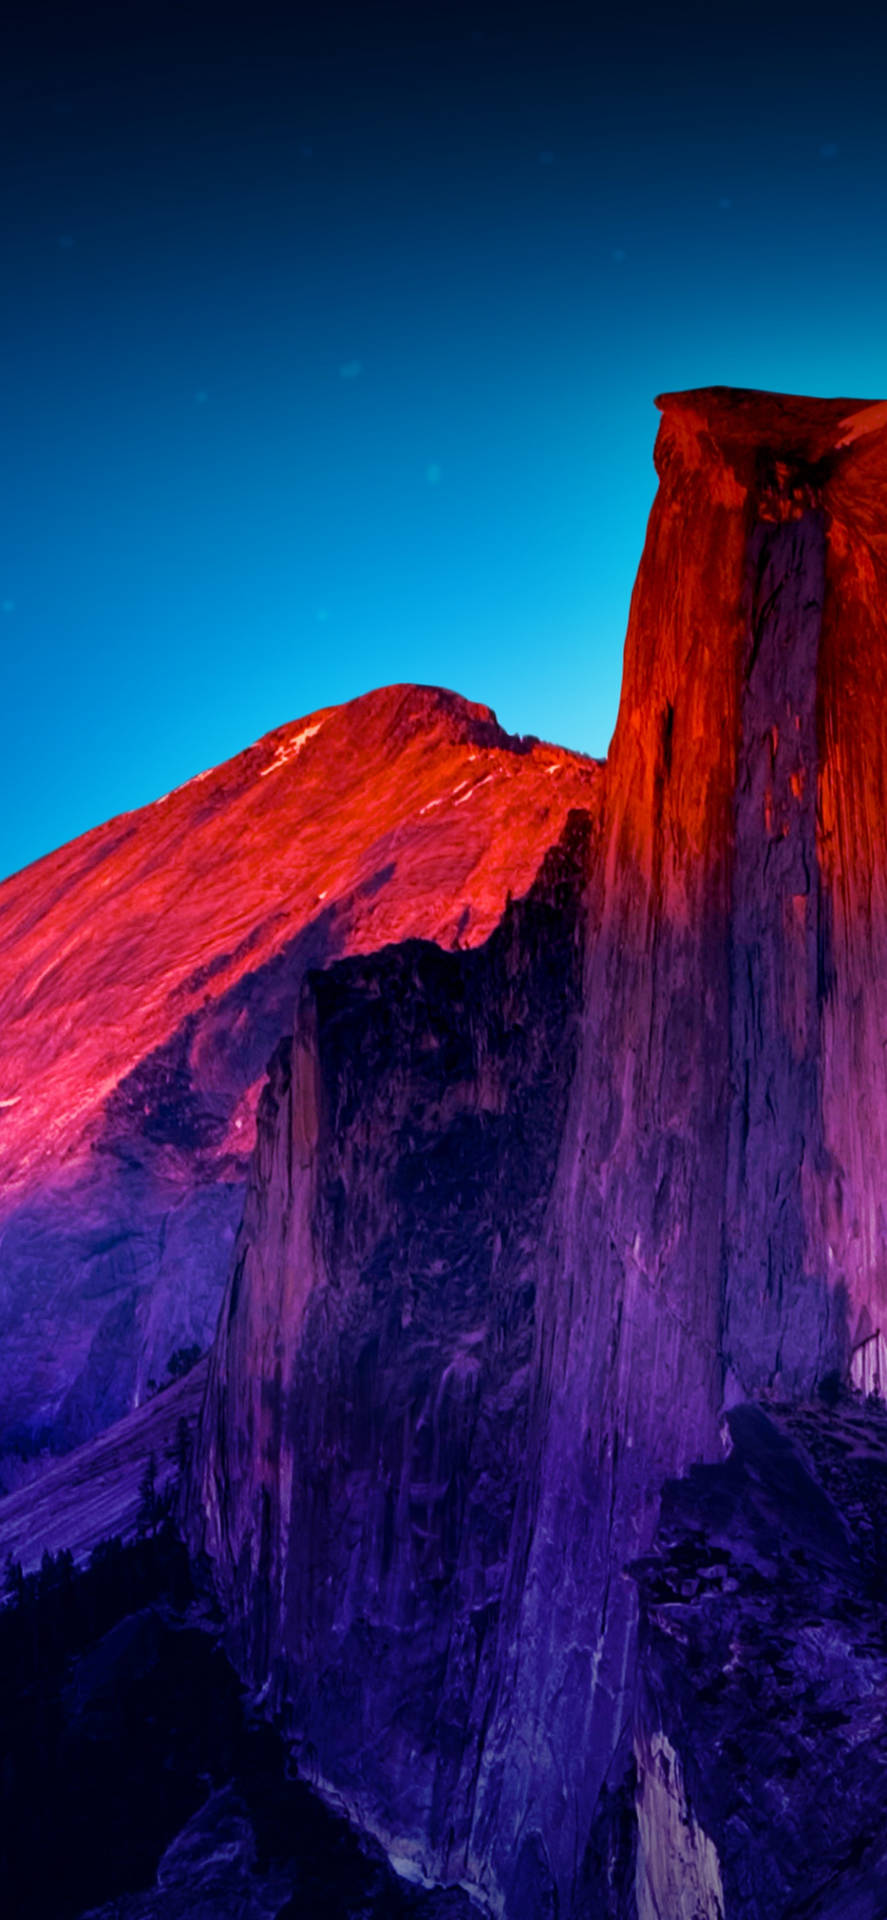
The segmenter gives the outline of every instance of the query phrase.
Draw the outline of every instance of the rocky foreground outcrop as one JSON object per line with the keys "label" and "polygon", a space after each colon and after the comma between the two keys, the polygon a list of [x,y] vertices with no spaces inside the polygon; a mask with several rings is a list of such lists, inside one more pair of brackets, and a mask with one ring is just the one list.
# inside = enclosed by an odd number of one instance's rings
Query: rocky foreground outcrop
{"label": "rocky foreground outcrop", "polygon": [[242,754],[145,809],[110,821],[0,886],[0,1455],[0,1480],[8,1479],[12,1455],[74,1445],[124,1415],[210,1343],[242,1209],[258,1094],[272,1050],[288,1030],[305,967],[410,936],[432,937],[445,947],[477,945],[499,920],[509,891],[524,892],[573,805],[595,801],[601,770],[584,757],[505,734],[490,711],[437,688],[388,688],[279,729]]}
{"label": "rocky foreground outcrop", "polygon": [[887,1723],[887,1418],[882,1407],[842,1397],[830,1406],[767,1395],[764,1405],[739,1405],[728,1415],[729,1455],[719,1464],[694,1466],[683,1480],[666,1484],[653,1550],[632,1568],[641,1599],[633,1775],[622,1806],[623,1872],[633,1879],[641,1915],[753,1915],[775,1920],[881,1920],[887,1909]]}
{"label": "rocky foreground outcrop", "polygon": [[[656,1547],[663,1484],[743,1443],[750,1477],[777,1471],[750,1414],[724,1413],[769,1392],[792,1404],[851,1378],[877,1385],[887,1302],[887,428],[884,407],[714,390],[666,398],[655,460],[661,478],[631,611],[620,714],[598,804],[480,951],[464,957],[410,944],[309,977],[290,1050],[278,1054],[261,1112],[257,1155],[213,1358],[195,1493],[194,1533],[213,1553],[244,1667],[281,1707],[307,1766],[394,1852],[434,1879],[465,1883],[506,1920],[609,1915],[621,1920],[851,1913],[854,1872],[881,1898],[877,1832],[887,1800],[875,1756],[858,1823],[841,1807],[839,1858],[798,1811],[797,1790],[771,1791],[750,1811],[708,1792],[701,1814],[695,1753],[710,1754],[713,1780],[728,1776],[730,1727],[713,1712],[705,1736],[664,1673],[694,1662],[732,1673],[730,1624],[663,1650],[662,1594],[639,1570]],[[807,1503],[845,1606],[862,1605],[854,1553],[821,1481]],[[793,1756],[823,1790],[833,1761],[828,1717]],[[814,1864],[768,1877],[757,1848],[776,1856],[790,1827],[795,1859],[812,1847]],[[815,1576],[773,1590],[816,1615]],[[755,1531],[731,1479],[724,1500]],[[808,1648],[797,1685],[818,1688]]]}

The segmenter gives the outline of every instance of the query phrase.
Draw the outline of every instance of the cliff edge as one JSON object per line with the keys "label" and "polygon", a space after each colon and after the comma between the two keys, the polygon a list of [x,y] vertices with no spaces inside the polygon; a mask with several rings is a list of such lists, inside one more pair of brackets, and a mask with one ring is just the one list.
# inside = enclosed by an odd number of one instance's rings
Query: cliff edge
{"label": "cliff edge", "polygon": [[289,1054],[279,1055],[260,1118],[259,1145],[214,1353],[200,1456],[195,1531],[214,1556],[245,1668],[281,1705],[306,1766],[415,1870],[465,1883],[507,1920],[555,1916],[771,1916],[798,1910],[750,1890],[724,1830],[694,1822],[683,1783],[693,1770],[640,1688],[637,1567],[656,1541],[663,1485],[732,1445],[724,1410],[768,1393],[798,1405],[830,1379],[876,1385],[887,1306],[887,844],[887,413],[881,404],[712,390],[665,397],[655,457],[660,481],[632,603],[619,719],[594,815],[476,954],[448,958],[408,945],[310,977]]}

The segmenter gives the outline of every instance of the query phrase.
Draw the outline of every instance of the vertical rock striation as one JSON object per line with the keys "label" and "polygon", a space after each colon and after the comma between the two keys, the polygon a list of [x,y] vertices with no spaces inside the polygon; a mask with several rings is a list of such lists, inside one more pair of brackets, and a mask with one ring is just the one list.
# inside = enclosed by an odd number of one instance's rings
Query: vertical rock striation
{"label": "vertical rock striation", "polygon": [[[652,1914],[691,1863],[699,1911],[716,1916],[724,1891],[712,1823],[684,1819],[686,1763],[667,1726],[638,1721],[637,1587],[628,1570],[654,1539],[663,1482],[719,1452],[724,1406],[770,1389],[797,1396],[877,1347],[887,1312],[883,1195],[887,1189],[887,753],[887,429],[883,407],[715,390],[666,398],[656,455],[660,484],[631,608],[620,713],[580,879],[566,882],[575,836],[482,951],[461,959],[407,947],[311,977],[290,1059],[278,1058],[264,1109],[258,1157],[212,1367],[200,1468],[204,1528],[253,1678],[269,1678],[319,1772],[380,1835],[432,1875],[469,1882],[509,1919]],[[687,1859],[675,1866],[669,1833],[683,1825]]]}

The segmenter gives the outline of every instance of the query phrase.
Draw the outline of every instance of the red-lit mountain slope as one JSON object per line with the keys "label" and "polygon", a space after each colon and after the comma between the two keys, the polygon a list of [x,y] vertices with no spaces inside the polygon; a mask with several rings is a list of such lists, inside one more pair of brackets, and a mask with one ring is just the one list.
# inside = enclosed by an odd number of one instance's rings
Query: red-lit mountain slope
{"label": "red-lit mountain slope", "polygon": [[119,817],[35,864],[0,887],[0,1448],[71,1444],[118,1417],[164,1379],[179,1350],[209,1343],[239,1215],[257,1097],[271,1050],[291,1024],[296,989],[306,967],[417,934],[451,947],[482,942],[500,917],[507,895],[525,892],[571,808],[596,804],[599,764],[558,748],[506,735],[490,711],[442,690],[402,686],[378,691],[281,728],[236,757],[141,811]]}

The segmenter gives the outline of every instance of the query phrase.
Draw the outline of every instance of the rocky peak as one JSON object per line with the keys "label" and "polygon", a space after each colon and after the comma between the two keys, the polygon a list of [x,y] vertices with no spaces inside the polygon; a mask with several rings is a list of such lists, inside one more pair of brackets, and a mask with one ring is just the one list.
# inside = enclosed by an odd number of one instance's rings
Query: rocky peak
{"label": "rocky peak", "polygon": [[354,749],[367,762],[377,756],[396,757],[407,743],[419,736],[426,750],[434,751],[441,745],[496,750],[510,754],[524,754],[541,745],[537,738],[509,734],[499,723],[493,709],[446,689],[409,683],[382,687],[340,710],[348,719]]}
{"label": "rocky peak", "polygon": [[469,948],[484,940],[500,917],[509,892],[523,893],[574,805],[595,802],[601,768],[579,755],[505,734],[490,711],[437,688],[400,686],[306,715],[142,810],[110,821],[0,886],[0,1454],[0,1481],[21,1470],[17,1454],[71,1443],[98,1431],[162,1385],[183,1354],[209,1345],[242,1206],[257,1103],[269,1056],[290,1025],[305,968],[398,938],[422,936]]}

